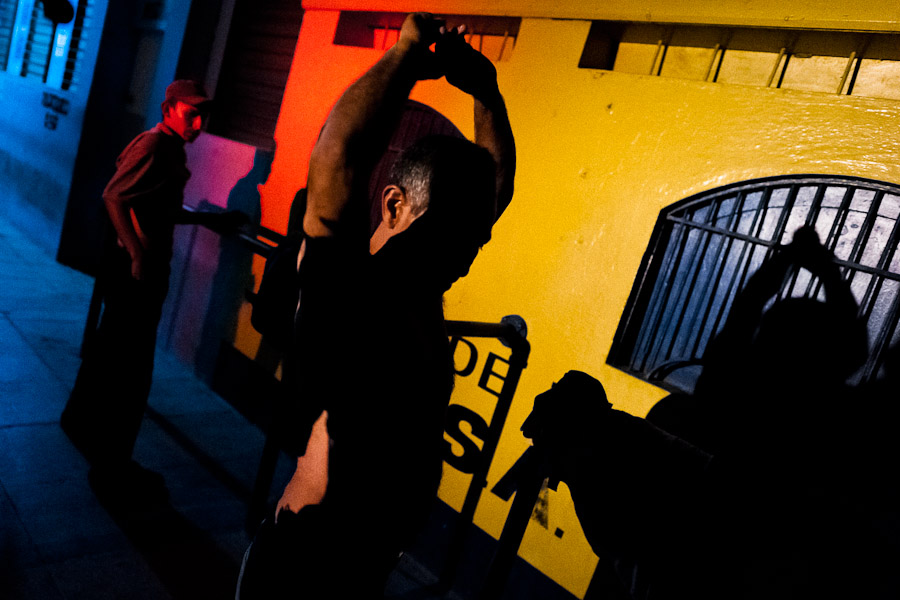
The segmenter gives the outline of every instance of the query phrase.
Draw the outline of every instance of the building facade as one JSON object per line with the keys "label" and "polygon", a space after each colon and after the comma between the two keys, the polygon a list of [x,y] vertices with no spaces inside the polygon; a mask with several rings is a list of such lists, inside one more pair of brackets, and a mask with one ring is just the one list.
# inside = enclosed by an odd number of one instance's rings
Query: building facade
{"label": "building facade", "polygon": [[[117,14],[104,0],[81,0],[86,17],[70,86],[52,58],[43,81],[25,73],[24,18],[15,17],[6,72],[0,72],[2,184],[23,215],[38,215],[44,232],[63,232],[59,258],[89,271],[90,252],[81,250],[100,197],[92,198],[128,137],[156,121],[155,104],[172,76],[199,76],[225,99],[210,132],[190,148],[188,204],[228,207],[230,191],[253,172],[257,152],[275,150],[270,172],[258,176],[257,218],[264,227],[285,232],[295,194],[305,186],[309,155],[325,117],[341,92],[394,42],[404,12],[424,9],[470,25],[472,43],[494,60],[518,144],[516,195],[469,274],[446,294],[446,312],[449,319],[494,322],[511,313],[525,318],[532,350],[504,427],[474,521],[489,536],[498,537],[511,502],[490,491],[529,447],[519,430],[535,396],[572,368],[601,378],[615,407],[642,417],[668,392],[690,388],[705,343],[727,313],[732,291],[772,245],[787,242],[796,226],[812,223],[845,263],[867,277],[853,289],[858,300],[869,302],[871,360],[866,377],[877,377],[882,352],[896,341],[895,260],[900,151],[900,6],[892,2],[710,1],[685,3],[674,0],[617,3],[441,0],[416,4],[404,1],[313,0],[293,3],[288,60],[278,65],[281,92],[247,111],[272,119],[272,143],[265,136],[266,124],[248,131],[223,123],[243,105],[236,92],[241,63],[257,74],[272,64],[233,44],[245,1],[143,2],[144,13]],[[206,336],[199,325],[216,305],[217,239],[206,231],[181,233],[167,320],[170,335],[160,337],[190,363],[221,340],[251,360],[260,354],[260,338],[249,325],[247,304],[237,309],[232,326]],[[522,542],[520,557],[577,598],[587,593],[598,561],[581,533],[566,488],[546,492]],[[471,446],[448,434],[448,451],[457,456],[484,446],[479,434],[490,421],[496,397],[471,377],[461,377],[453,402],[468,409],[461,428]],[[411,96],[472,137],[472,100],[439,81],[418,83]],[[459,511],[471,476],[448,463],[439,498]],[[491,353],[508,358],[509,350],[479,342],[475,368],[481,374]],[[640,350],[642,337],[669,330],[666,349]],[[680,234],[688,250],[660,266],[669,241]],[[127,58],[113,52],[127,32],[142,32]],[[739,243],[751,244],[737,266],[727,261]],[[0,2],[28,12],[41,1]],[[257,256],[248,267],[258,283],[263,261]],[[674,300],[665,305],[658,289],[671,289]],[[458,363],[468,361],[465,345],[458,345]],[[675,314],[683,326],[658,316]]]}

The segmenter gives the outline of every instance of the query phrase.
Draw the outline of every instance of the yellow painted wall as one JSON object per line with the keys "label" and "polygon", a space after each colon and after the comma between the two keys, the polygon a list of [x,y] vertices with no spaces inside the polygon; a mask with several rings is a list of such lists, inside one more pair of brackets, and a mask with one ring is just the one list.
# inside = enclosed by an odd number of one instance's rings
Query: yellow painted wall
{"label": "yellow painted wall", "polygon": [[[895,101],[641,76],[576,68],[590,21],[524,19],[511,59],[498,65],[501,89],[507,100],[520,158],[514,200],[469,274],[446,294],[447,318],[495,322],[507,314],[520,314],[528,322],[532,353],[489,476],[488,490],[528,446],[518,429],[531,408],[531,399],[570,369],[582,369],[601,378],[615,407],[642,417],[665,392],[608,367],[604,361],[660,209],[688,196],[729,183],[760,177],[796,173],[842,174],[900,183],[900,105]],[[326,113],[343,89],[381,55],[379,51],[330,45],[338,12],[309,10],[306,14],[276,136],[278,151],[270,180],[263,190],[265,218],[275,228],[286,222],[287,204],[305,180],[308,155]],[[596,561],[579,530],[565,486],[549,497],[549,530],[532,523],[519,554],[579,597],[586,591]],[[447,115],[466,134],[472,133],[471,100],[439,81],[417,85],[412,97]],[[509,505],[485,492],[475,522],[494,536],[498,535]],[[492,397],[463,382],[453,400],[489,415]],[[440,496],[453,506],[460,506],[468,480],[448,467]],[[561,539],[552,535],[557,526],[566,532]]]}

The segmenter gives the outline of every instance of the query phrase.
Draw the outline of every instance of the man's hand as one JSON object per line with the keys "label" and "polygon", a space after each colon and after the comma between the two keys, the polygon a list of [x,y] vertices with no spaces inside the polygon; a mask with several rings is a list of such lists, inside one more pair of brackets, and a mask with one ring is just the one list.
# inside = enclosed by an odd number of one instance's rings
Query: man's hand
{"label": "man's hand", "polygon": [[429,49],[431,45],[437,42],[445,22],[436,18],[430,13],[419,12],[409,14],[402,25],[398,40],[397,47],[400,51],[414,53],[418,59],[416,78],[420,80],[427,79],[437,79],[443,75],[441,66],[434,52]]}
{"label": "man's hand", "polygon": [[812,226],[806,225],[795,231],[791,242],[787,247],[796,265],[805,268],[814,274],[821,275],[823,271],[833,265],[834,254],[823,246],[820,241],[817,233]]}
{"label": "man's hand", "polygon": [[424,79],[437,78],[443,75],[435,53],[428,48],[439,39],[442,22],[427,13],[414,13],[407,16],[401,28],[399,39],[368,71],[347,88],[333,108],[312,151],[307,182],[308,202],[303,224],[304,231],[311,237],[330,237],[338,234],[354,238],[362,245],[368,246],[368,230],[364,220],[368,210],[364,197],[354,192],[368,180],[372,168],[387,146],[393,128],[401,116],[407,99],[416,82]]}
{"label": "man's hand", "polygon": [[496,191],[494,213],[495,222],[503,212],[510,202],[513,195],[516,166],[515,143],[503,99],[498,86],[496,67],[488,58],[471,47],[465,40],[466,26],[462,25],[453,28],[441,28],[441,38],[436,42],[435,51],[440,67],[449,83],[474,98],[475,143],[489,151],[496,164]]}
{"label": "man's hand", "polygon": [[496,69],[490,60],[469,45],[465,39],[466,26],[462,25],[451,29],[442,28],[440,38],[437,42],[435,52],[441,68],[448,82],[462,91],[487,104],[499,94]]}

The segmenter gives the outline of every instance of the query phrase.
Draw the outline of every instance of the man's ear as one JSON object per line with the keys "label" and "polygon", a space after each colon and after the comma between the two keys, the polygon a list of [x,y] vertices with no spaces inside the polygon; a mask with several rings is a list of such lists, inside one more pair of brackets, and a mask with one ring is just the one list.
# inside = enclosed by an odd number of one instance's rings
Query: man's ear
{"label": "man's ear", "polygon": [[404,214],[409,208],[407,199],[403,189],[396,185],[392,184],[384,188],[382,196],[382,219],[389,228],[393,229],[403,220]]}

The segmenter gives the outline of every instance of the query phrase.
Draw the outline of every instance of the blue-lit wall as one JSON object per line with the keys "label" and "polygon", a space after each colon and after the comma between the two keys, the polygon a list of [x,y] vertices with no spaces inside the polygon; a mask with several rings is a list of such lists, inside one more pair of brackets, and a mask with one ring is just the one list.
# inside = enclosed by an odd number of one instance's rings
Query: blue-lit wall
{"label": "blue-lit wall", "polygon": [[[80,240],[76,234],[72,246],[86,245],[98,232],[90,225],[96,221],[102,187],[114,168],[115,157],[132,136],[159,121],[159,106],[166,86],[174,77],[191,2],[187,0],[110,2],[106,0],[72,0],[72,5],[86,7],[72,85],[61,84],[69,47],[75,38],[70,31],[75,22],[58,26],[47,79],[21,76],[29,28],[33,28],[34,0],[19,0],[7,70],[0,69],[0,188],[4,195],[0,211],[51,252],[57,251],[65,219],[74,214],[74,229],[84,232]],[[42,34],[50,25],[44,21]]]}
{"label": "blue-lit wall", "polygon": [[[3,196],[0,209],[29,235],[49,248],[55,248],[68,196],[73,170],[82,133],[82,127],[99,46],[100,34],[107,7],[107,0],[93,0],[90,22],[86,24],[82,44],[82,54],[78,60],[77,79],[67,91],[57,84],[21,77],[19,66],[25,51],[22,34],[14,37],[7,71],[0,70],[0,181]],[[33,2],[20,2],[17,26],[28,26],[27,17]]]}

